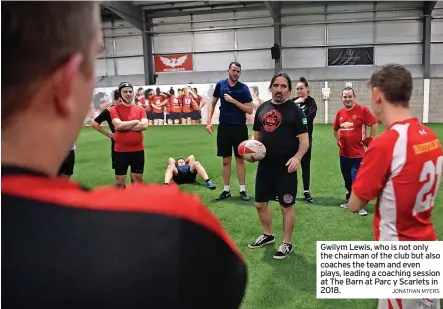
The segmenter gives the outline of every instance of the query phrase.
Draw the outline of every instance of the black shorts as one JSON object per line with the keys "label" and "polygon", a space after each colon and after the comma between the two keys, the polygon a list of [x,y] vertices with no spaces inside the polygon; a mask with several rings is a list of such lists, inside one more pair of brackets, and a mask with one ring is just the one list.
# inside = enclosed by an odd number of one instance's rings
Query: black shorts
{"label": "black shorts", "polygon": [[153,119],[164,119],[164,113],[157,113],[153,112]]}
{"label": "black shorts", "polygon": [[288,207],[295,204],[297,193],[297,172],[288,173],[286,163],[280,160],[280,164],[271,163],[268,161],[260,161],[257,168],[255,188],[255,202],[261,203],[273,200],[278,196],[279,202],[283,207]]}
{"label": "black shorts", "polygon": [[111,139],[111,155],[112,165],[112,169],[115,169],[115,153],[114,149],[115,143],[114,139]]}
{"label": "black shorts", "polygon": [[191,112],[182,112],[181,115],[182,118],[184,119],[188,118],[192,118],[193,113]]}
{"label": "black shorts", "polygon": [[185,171],[183,170],[178,170],[178,174],[173,176],[173,180],[176,184],[180,185],[181,184],[185,184],[194,183],[196,180],[197,173],[196,172],[194,173],[189,170],[191,169],[189,169]]}
{"label": "black shorts", "polygon": [[139,174],[143,174],[145,161],[144,150],[140,151],[130,152],[114,152],[115,174],[117,176],[121,176],[126,175],[129,167],[131,167],[131,173]]}
{"label": "black shorts", "polygon": [[234,151],[235,157],[239,158],[241,157],[238,152],[238,147],[240,143],[248,139],[248,128],[245,123],[240,125],[234,124],[225,124],[221,123],[218,127],[217,134],[217,156],[222,157],[232,157],[232,151]]}
{"label": "black shorts", "polygon": [[152,111],[146,111],[148,121],[149,120],[153,120],[153,115]]}
{"label": "black shorts", "polygon": [[199,110],[196,110],[192,111],[191,115],[191,119],[194,120],[200,120],[202,118],[201,115],[201,111]]}
{"label": "black shorts", "polygon": [[74,171],[75,159],[75,152],[74,150],[70,150],[70,151],[65,159],[62,164],[59,170],[59,175],[61,174],[70,176],[73,175]]}
{"label": "black shorts", "polygon": [[180,120],[181,118],[181,113],[179,112],[171,112],[169,116],[169,119],[174,120]]}

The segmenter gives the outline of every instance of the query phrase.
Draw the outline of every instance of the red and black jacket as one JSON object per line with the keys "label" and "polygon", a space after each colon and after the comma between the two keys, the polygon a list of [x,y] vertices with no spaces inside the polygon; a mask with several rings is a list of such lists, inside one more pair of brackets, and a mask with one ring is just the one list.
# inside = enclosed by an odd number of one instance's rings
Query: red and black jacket
{"label": "red and black jacket", "polygon": [[110,187],[88,190],[73,182],[54,178],[27,170],[8,166],[2,166],[2,304],[7,308],[126,308],[239,308],[244,295],[247,278],[247,269],[239,251],[216,217],[202,204],[197,196],[182,192],[175,186],[168,188],[158,185],[135,185],[125,191]]}

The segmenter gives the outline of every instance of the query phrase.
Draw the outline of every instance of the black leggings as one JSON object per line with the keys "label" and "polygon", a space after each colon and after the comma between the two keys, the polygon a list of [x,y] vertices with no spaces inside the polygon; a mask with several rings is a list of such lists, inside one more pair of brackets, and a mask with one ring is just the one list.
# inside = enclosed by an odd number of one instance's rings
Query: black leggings
{"label": "black leggings", "polygon": [[304,156],[302,158],[301,162],[302,172],[303,186],[305,191],[309,191],[310,185],[310,166],[311,160],[312,142],[312,138],[310,135],[309,139],[310,145],[308,150]]}

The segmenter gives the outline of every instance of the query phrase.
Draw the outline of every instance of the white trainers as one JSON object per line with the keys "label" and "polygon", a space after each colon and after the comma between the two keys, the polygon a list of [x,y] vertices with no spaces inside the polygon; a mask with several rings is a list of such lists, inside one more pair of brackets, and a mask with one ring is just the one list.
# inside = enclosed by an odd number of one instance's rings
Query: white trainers
{"label": "white trainers", "polygon": [[[369,213],[364,209],[362,209],[357,213],[362,216],[365,216]],[[349,203],[347,202],[345,203],[340,205],[341,209],[342,208],[348,209],[349,207]]]}
{"label": "white trainers", "polygon": [[346,208],[349,208],[349,203],[347,202],[345,203],[340,205],[340,207],[348,209]]}
{"label": "white trainers", "polygon": [[364,209],[362,209],[357,213],[362,216],[365,216],[369,213]]}

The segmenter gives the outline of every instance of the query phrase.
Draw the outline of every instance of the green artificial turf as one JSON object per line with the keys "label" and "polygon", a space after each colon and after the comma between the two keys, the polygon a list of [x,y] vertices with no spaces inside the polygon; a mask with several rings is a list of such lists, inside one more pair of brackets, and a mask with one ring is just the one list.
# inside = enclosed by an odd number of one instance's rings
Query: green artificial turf
{"label": "green artificial turf", "polygon": [[[376,300],[316,300],[316,241],[351,240],[372,240],[373,201],[368,207],[369,215],[362,217],[339,207],[346,195],[339,167],[338,151],[332,132],[331,125],[316,125],[314,130],[313,149],[311,168],[311,191],[315,204],[306,204],[302,201],[301,170],[299,174],[299,196],[295,207],[296,224],[293,236],[294,251],[289,258],[282,260],[273,260],[273,255],[283,239],[282,226],[282,215],[277,203],[272,201],[274,231],[277,243],[260,249],[250,249],[246,246],[263,232],[253,202],[255,177],[257,164],[247,163],[246,189],[252,200],[244,203],[239,197],[239,187],[234,164],[231,179],[232,198],[217,203],[215,199],[223,188],[221,169],[221,159],[216,156],[216,126],[212,136],[207,133],[204,126],[174,126],[150,127],[145,133],[146,166],[144,181],[163,183],[163,179],[168,157],[185,157],[192,154],[202,163],[211,178],[217,186],[217,190],[213,191],[206,189],[203,181],[199,179],[199,184],[182,186],[183,190],[191,191],[199,195],[203,201],[221,221],[236,243],[243,254],[248,267],[248,280],[247,291],[242,308],[255,309],[261,308],[272,309],[304,308],[302,309],[343,308],[376,309]],[[74,179],[79,180],[82,184],[94,187],[107,184],[113,184],[114,178],[110,158],[110,141],[102,135],[91,128],[86,127],[82,130],[77,145],[75,173]],[[443,237],[443,196],[441,189],[435,203],[433,219],[439,238]],[[443,124],[429,125],[438,134],[440,141],[443,137]],[[252,136],[252,127],[248,128]]]}

